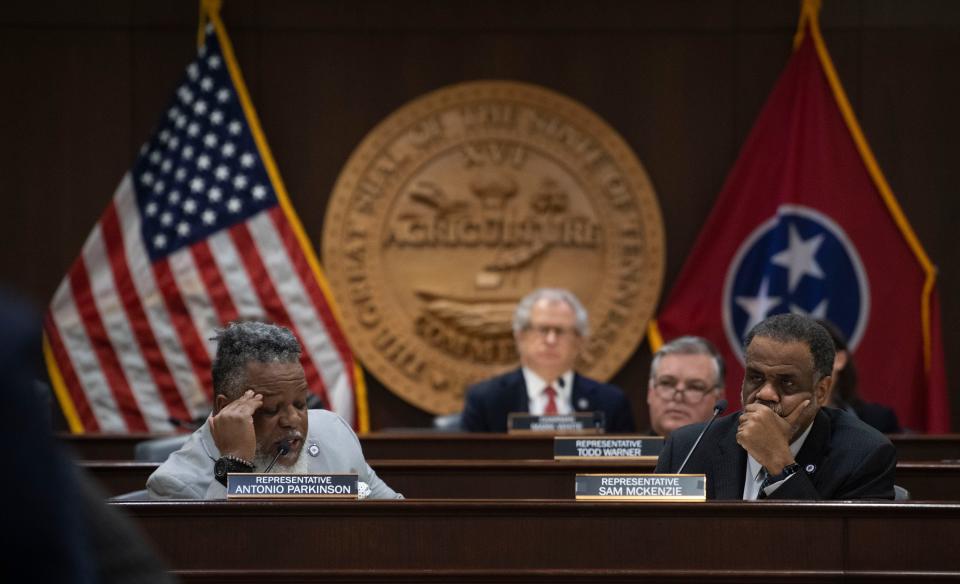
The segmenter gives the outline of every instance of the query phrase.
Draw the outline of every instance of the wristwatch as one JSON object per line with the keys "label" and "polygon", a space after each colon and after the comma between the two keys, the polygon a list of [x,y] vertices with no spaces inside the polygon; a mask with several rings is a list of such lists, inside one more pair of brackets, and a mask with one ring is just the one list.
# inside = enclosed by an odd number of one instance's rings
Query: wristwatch
{"label": "wristwatch", "polygon": [[227,479],[228,473],[248,473],[253,471],[255,467],[252,463],[236,456],[227,455],[221,457],[215,462],[214,471],[214,476],[216,480],[227,487]]}
{"label": "wristwatch", "polygon": [[768,476],[764,482],[768,485],[783,481],[797,472],[802,468],[799,463],[794,462],[783,467],[782,471],[776,475]]}

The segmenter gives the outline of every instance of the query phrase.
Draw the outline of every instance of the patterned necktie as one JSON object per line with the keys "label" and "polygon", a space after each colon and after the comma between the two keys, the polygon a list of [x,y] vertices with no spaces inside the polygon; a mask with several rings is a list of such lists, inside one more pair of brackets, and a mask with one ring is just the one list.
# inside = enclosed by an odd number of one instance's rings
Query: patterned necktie
{"label": "patterned necktie", "polygon": [[556,390],[551,386],[548,385],[544,390],[544,394],[546,394],[548,399],[544,412],[545,415],[557,415],[558,411],[556,402],[555,397],[557,394]]}
{"label": "patterned necktie", "polygon": [[757,479],[761,481],[757,494],[757,498],[758,500],[767,498],[764,489],[770,485],[770,475],[762,466],[760,471],[759,471]]}

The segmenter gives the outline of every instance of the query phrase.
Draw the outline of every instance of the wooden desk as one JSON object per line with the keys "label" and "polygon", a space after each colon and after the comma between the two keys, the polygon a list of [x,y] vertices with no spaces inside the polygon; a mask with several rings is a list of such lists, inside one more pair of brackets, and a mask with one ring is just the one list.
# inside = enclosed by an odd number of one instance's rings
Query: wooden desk
{"label": "wooden desk", "polygon": [[[375,433],[364,435],[360,438],[365,455],[369,459],[485,459],[524,460],[553,458],[553,440],[552,436],[423,432],[419,433]],[[134,445],[141,441],[162,436],[145,434],[121,435],[64,435],[59,437],[72,448],[80,460],[133,460]],[[890,435],[898,451],[898,459],[902,461],[925,461],[960,460],[960,434],[936,435],[908,435]]]}
{"label": "wooden desk", "polygon": [[[651,462],[612,461],[604,462],[587,462],[535,460],[370,460],[370,464],[388,485],[412,499],[521,499],[542,498],[563,500],[573,498],[575,474],[582,473],[652,472],[655,465]],[[913,500],[946,501],[960,501],[960,463],[901,463],[897,467],[897,483],[909,490]],[[156,463],[92,461],[83,464],[111,495],[143,489],[147,478],[158,467]]]}
{"label": "wooden desk", "polygon": [[94,478],[108,495],[113,496],[140,490],[145,488],[147,478],[155,471],[159,463],[123,461],[98,461],[83,461],[78,464]]}
{"label": "wooden desk", "polygon": [[151,439],[169,437],[170,434],[157,434],[135,433],[131,434],[59,434],[58,438],[66,445],[71,453],[79,460],[87,461],[102,460],[120,461],[125,460],[134,461],[134,450],[137,443]]}
{"label": "wooden desk", "polygon": [[180,577],[186,582],[282,582],[305,581],[342,582],[626,582],[643,578],[679,582],[804,581],[914,582],[960,578],[960,558],[955,549],[960,526],[960,504],[873,504],[753,502],[686,504],[584,503],[565,501],[380,501],[311,503],[245,501],[116,504],[134,518]]}
{"label": "wooden desk", "polygon": [[[483,434],[458,433],[374,433],[360,437],[365,456],[370,459],[553,459],[553,437],[536,435]],[[930,435],[897,434],[888,436],[897,448],[898,461],[934,461],[949,460],[960,461],[960,434]]]}

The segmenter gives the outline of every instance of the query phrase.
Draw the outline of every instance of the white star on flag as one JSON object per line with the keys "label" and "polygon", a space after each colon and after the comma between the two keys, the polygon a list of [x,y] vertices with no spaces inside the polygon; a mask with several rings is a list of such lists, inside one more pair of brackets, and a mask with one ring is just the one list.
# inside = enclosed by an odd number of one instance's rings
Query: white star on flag
{"label": "white star on flag", "polygon": [[828,303],[829,305],[828,299],[824,298],[814,309],[809,312],[797,305],[792,303],[790,305],[791,312],[797,314],[808,316],[815,319],[819,319],[823,320],[827,319]]}
{"label": "white star on flag", "polygon": [[771,257],[771,263],[789,269],[788,279],[789,291],[793,293],[805,274],[813,277],[823,279],[824,273],[815,258],[817,252],[824,239],[824,234],[819,234],[807,240],[803,240],[792,222],[789,226],[789,243],[786,249]]}
{"label": "white star on flag", "polygon": [[744,334],[766,318],[776,306],[782,302],[782,297],[777,297],[769,296],[769,277],[764,277],[761,283],[760,288],[756,296],[752,297],[742,296],[735,299],[737,303],[749,316],[747,323],[744,329]]}

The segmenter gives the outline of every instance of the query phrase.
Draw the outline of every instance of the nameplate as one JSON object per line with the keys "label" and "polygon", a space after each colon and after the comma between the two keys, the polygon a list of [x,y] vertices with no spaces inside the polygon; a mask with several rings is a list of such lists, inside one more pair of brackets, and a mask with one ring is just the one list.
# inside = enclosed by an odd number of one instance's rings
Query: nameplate
{"label": "nameplate", "polygon": [[358,499],[358,474],[274,474],[252,473],[228,473],[227,499],[278,498],[345,499]]}
{"label": "nameplate", "polygon": [[507,424],[509,433],[562,432],[566,433],[597,434],[604,432],[604,411],[580,412],[567,415],[534,415],[516,412],[508,414]]}
{"label": "nameplate", "polygon": [[705,486],[706,482],[705,475],[679,474],[577,474],[575,481],[575,499],[585,501],[660,501],[701,502],[706,500]]}
{"label": "nameplate", "polygon": [[554,442],[554,459],[559,460],[575,460],[612,459],[646,461],[656,460],[663,448],[664,442],[663,437],[636,436],[617,436],[615,437],[555,437]]}

